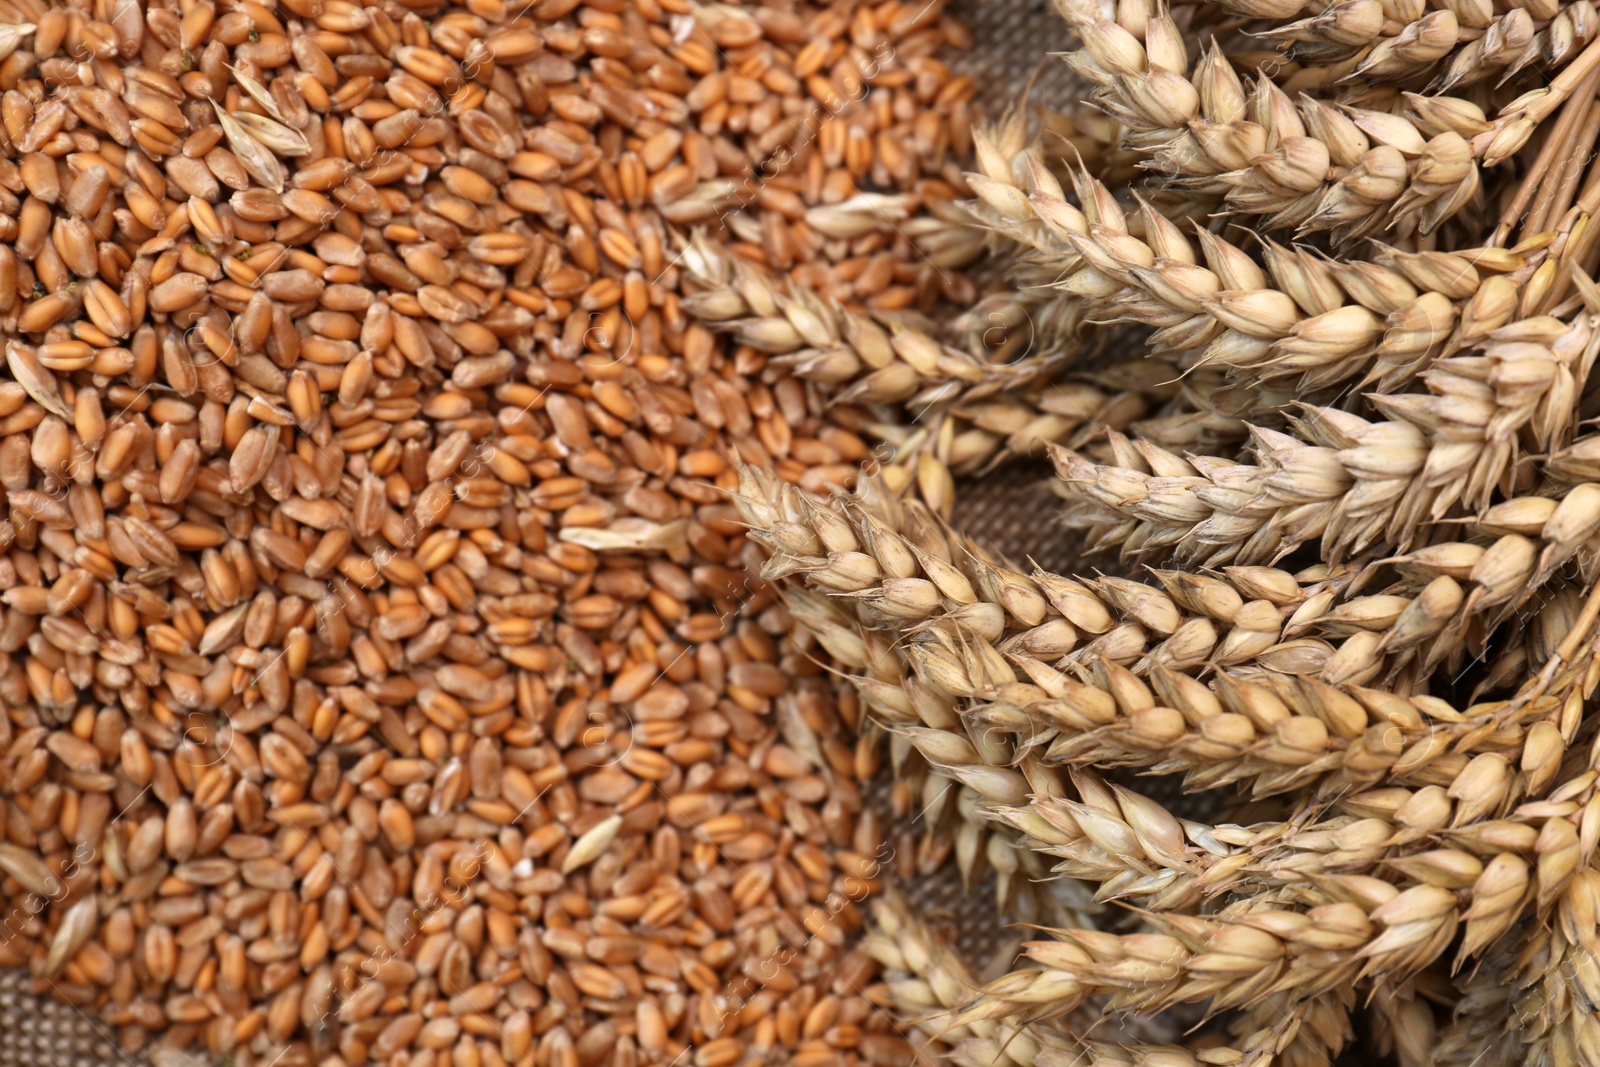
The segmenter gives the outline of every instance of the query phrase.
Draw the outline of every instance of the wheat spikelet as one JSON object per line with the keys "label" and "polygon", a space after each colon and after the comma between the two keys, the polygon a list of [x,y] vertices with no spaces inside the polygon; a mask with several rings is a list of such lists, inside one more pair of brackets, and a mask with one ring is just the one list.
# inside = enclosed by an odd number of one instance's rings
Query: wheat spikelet
{"label": "wheat spikelet", "polygon": [[861,947],[884,967],[883,998],[902,1020],[916,1049],[927,1059],[944,1059],[968,1067],[1123,1067],[1128,1054],[1141,1055],[1155,1048],[1139,1041],[1140,1032],[1126,1034],[1126,1047],[1106,1041],[1086,1042],[1047,1022],[1022,1024],[1009,1020],[975,1019],[965,1022],[954,1022],[952,1010],[972,999],[978,984],[968,967],[895,892],[873,901],[874,930]]}
{"label": "wheat spikelet", "polygon": [[1246,900],[1207,917],[1168,914],[1144,916],[1154,932],[1118,935],[1086,930],[1061,930],[1053,940],[1026,942],[1023,951],[1038,971],[1021,970],[994,982],[953,1016],[957,1023],[1010,1017],[1028,1021],[1061,1017],[1094,997],[1108,997],[1107,1008],[1153,1014],[1183,1003],[1207,1002],[1213,1012],[1253,1005],[1273,995],[1289,993],[1300,1004],[1354,983],[1366,969],[1379,967],[1397,972],[1418,968],[1441,949],[1455,925],[1455,897],[1446,891],[1422,886],[1400,891],[1384,882],[1330,879],[1328,891],[1333,900],[1300,910]]}
{"label": "wheat spikelet", "polygon": [[1600,841],[1600,793],[1596,787],[1600,762],[1600,746],[1592,742],[1587,753],[1578,750],[1574,776],[1552,790],[1544,802],[1527,804],[1498,825],[1489,824],[1477,829],[1472,839],[1537,857],[1524,903],[1530,906],[1510,932],[1522,935],[1520,942],[1504,938],[1496,944],[1489,962],[1496,980],[1469,986],[1467,997],[1493,1006],[1462,1013],[1444,1039],[1440,1063],[1460,1063],[1469,1051],[1487,1063],[1526,1063],[1552,1066],[1563,1063],[1593,1063],[1600,1052],[1600,1032],[1595,1027],[1600,998],[1600,877],[1591,860]]}
{"label": "wheat spikelet", "polygon": [[[1600,805],[1595,798],[1595,773],[1586,768],[1540,801],[1530,801],[1497,819],[1483,792],[1505,796],[1480,775],[1462,774],[1446,793],[1428,789],[1410,792],[1401,804],[1391,790],[1375,791],[1349,805],[1380,817],[1291,835],[1308,846],[1327,832],[1334,844],[1349,845],[1356,834],[1379,849],[1400,839],[1434,838],[1448,846],[1383,859],[1381,864],[1402,877],[1396,884],[1324,866],[1292,892],[1305,911],[1268,907],[1259,893],[1222,909],[1214,920],[1150,914],[1146,918],[1169,940],[1117,939],[1081,931],[1061,931],[1063,942],[1030,943],[1027,952],[1049,975],[1029,988],[1002,979],[964,1009],[958,1019],[991,1017],[998,1013],[1029,1018],[1072,1006],[1085,996],[1110,994],[1115,1004],[1156,1011],[1182,1000],[1209,1000],[1213,1008],[1285,990],[1313,996],[1372,975],[1402,983],[1443,955],[1460,934],[1454,969],[1514,931],[1525,909],[1554,918],[1549,931],[1526,943],[1513,971],[1521,975],[1512,1026],[1534,1026],[1526,1040],[1533,1062],[1582,1062],[1593,1041],[1594,948],[1600,874],[1583,866],[1600,836]],[[1419,1022],[1401,1016],[1390,1022],[1416,1062]],[[1499,1044],[1478,1032],[1469,1047]],[[1032,987],[1051,990],[1048,1003],[1033,997]],[[1541,745],[1547,755],[1561,751],[1557,742]],[[1446,1049],[1465,1035],[1447,1034]],[[1524,760],[1549,767],[1553,760]]]}

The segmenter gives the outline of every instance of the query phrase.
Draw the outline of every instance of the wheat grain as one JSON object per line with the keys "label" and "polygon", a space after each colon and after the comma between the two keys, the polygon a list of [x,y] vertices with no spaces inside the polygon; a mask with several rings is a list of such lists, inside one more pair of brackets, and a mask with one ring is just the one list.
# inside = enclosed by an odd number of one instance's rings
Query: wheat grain
{"label": "wheat grain", "polygon": [[[596,1067],[693,1059],[698,1067],[755,1063],[782,1046],[816,1067],[903,1061],[906,1049],[851,986],[869,980],[871,963],[846,946],[883,855],[880,821],[864,813],[842,707],[773,592],[745,576],[746,546],[727,497],[733,458],[843,479],[868,450],[797,378],[683,316],[670,227],[726,221],[730,245],[797,281],[889,309],[969,291],[953,264],[975,241],[921,215],[926,202],[954,199],[973,86],[932,55],[962,33],[937,2],[915,11],[476,0],[419,11],[322,0],[57,5],[0,3],[0,307],[10,380],[0,384],[2,489],[0,766],[0,963],[103,1020],[121,1049],[194,1045],[240,1065],[452,1061]],[[860,226],[881,211],[942,246],[939,272],[913,262],[911,241]]]}

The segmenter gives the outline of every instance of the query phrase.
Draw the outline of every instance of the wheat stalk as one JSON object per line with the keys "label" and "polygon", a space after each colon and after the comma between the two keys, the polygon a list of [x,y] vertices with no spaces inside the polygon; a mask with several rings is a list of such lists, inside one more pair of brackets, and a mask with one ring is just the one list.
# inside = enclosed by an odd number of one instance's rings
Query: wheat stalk
{"label": "wheat stalk", "polygon": [[[994,655],[1034,657],[1091,666],[1097,662],[1125,663],[1142,675],[1161,668],[1201,670],[1278,662],[1284,670],[1333,650],[1293,636],[1315,626],[1356,572],[1350,568],[1310,572],[1302,580],[1274,568],[1241,568],[1227,579],[1156,571],[1165,589],[1108,576],[1082,583],[1037,569],[1030,577],[989,558],[981,548],[925,515],[914,501],[898,508],[867,484],[871,502],[847,510],[843,503],[808,500],[770,477],[746,471],[740,503],[756,537],[775,552],[763,574],[774,579],[796,574],[812,587],[848,601],[863,624],[910,638],[906,656],[931,671],[949,654],[959,658],[966,642],[994,642]],[[1348,612],[1334,621],[1343,628],[1356,616]]]}
{"label": "wheat stalk", "polygon": [[[1439,474],[1442,447],[1404,449],[1409,424],[1390,424],[1375,431],[1354,417],[1333,413],[1346,427],[1359,426],[1366,436],[1322,439],[1330,445],[1358,443],[1356,448],[1308,446],[1282,435],[1257,434],[1259,465],[1181,460],[1146,444],[1138,452],[1146,470],[1098,465],[1065,450],[1054,453],[1070,501],[1068,521],[1089,531],[1091,545],[1120,544],[1124,556],[1169,557],[1186,564],[1260,563],[1277,559],[1309,541],[1320,541],[1324,557],[1333,561],[1372,547],[1411,548],[1402,538],[1419,537],[1425,544],[1387,560],[1406,580],[1376,595],[1333,607],[1319,622],[1324,634],[1350,633],[1333,659],[1324,662],[1321,677],[1335,682],[1392,680],[1397,669],[1416,663],[1415,682],[1444,664],[1459,666],[1464,656],[1484,657],[1492,637],[1515,650],[1516,634],[1524,635],[1534,662],[1544,661],[1538,650],[1569,612],[1580,589],[1563,576],[1575,565],[1585,589],[1594,576],[1600,530],[1600,486],[1583,482],[1556,497],[1518,497],[1491,506],[1464,528],[1473,541],[1431,540],[1450,526],[1427,527],[1450,497],[1429,494],[1426,480]],[[1490,663],[1488,680],[1503,685],[1525,659]],[[1511,636],[1496,636],[1509,621],[1516,627]],[[1486,458],[1458,451],[1468,462]]]}
{"label": "wheat stalk", "polygon": [[[1325,877],[1299,893],[1312,899],[1305,910],[1274,907],[1252,897],[1209,917],[1146,914],[1147,921],[1161,933],[1115,936],[1084,930],[1057,931],[1058,940],[1026,944],[1025,953],[1044,973],[1019,972],[997,982],[955,1016],[960,1021],[1004,1015],[1025,1019],[1048,1018],[1079,1005],[1089,996],[1110,995],[1112,1007],[1157,1012],[1182,1002],[1210,1001],[1211,1009],[1254,1004],[1271,995],[1318,996],[1375,976],[1402,983],[1445,953],[1459,929],[1466,933],[1457,959],[1480,952],[1515,921],[1525,892],[1548,893],[1548,885],[1528,884],[1527,868],[1508,851],[1498,853],[1510,863],[1485,867],[1476,880],[1462,877],[1462,868],[1432,854],[1414,860],[1409,867],[1427,879],[1402,886],[1354,875]],[[1562,906],[1573,913],[1563,924],[1592,946],[1596,906],[1600,904],[1600,872],[1568,871]],[[1540,883],[1547,869],[1569,866],[1572,849],[1541,850]],[[1577,1034],[1587,1033],[1586,1021],[1578,1022]]]}
{"label": "wheat stalk", "polygon": [[[1404,669],[1414,685],[1442,666],[1459,667],[1466,657],[1486,658],[1493,640],[1509,660],[1487,659],[1482,692],[1516,682],[1518,670],[1545,661],[1583,611],[1583,596],[1594,571],[1597,547],[1590,485],[1576,499],[1520,498],[1498,507],[1530,505],[1524,510],[1551,515],[1540,528],[1472,542],[1438,542],[1386,560],[1408,579],[1381,592],[1334,606],[1317,623],[1328,640],[1341,633],[1350,635],[1317,662],[1322,680],[1343,683],[1391,682]],[[1176,535],[1126,534],[1125,546],[1137,552],[1180,542],[1209,562],[1255,559],[1260,539],[1228,545],[1214,515],[1194,525],[1192,510]],[[1143,497],[1128,497],[1118,511],[1125,515],[1176,514],[1175,493],[1153,478],[1137,483],[1153,490]],[[1114,485],[1130,483],[1125,473],[1096,469],[1095,491],[1102,502]],[[1584,577],[1582,585],[1552,575],[1576,558]],[[1233,484],[1234,512],[1239,512],[1252,498]],[[1243,520],[1248,527],[1270,532],[1259,511]],[[1096,537],[1113,536],[1126,528],[1097,524]],[[1198,490],[1189,496],[1214,501],[1223,494]],[[1479,530],[1502,531],[1504,526],[1484,525]],[[1280,543],[1272,554],[1288,550]],[[1080,476],[1084,466],[1071,466]]]}

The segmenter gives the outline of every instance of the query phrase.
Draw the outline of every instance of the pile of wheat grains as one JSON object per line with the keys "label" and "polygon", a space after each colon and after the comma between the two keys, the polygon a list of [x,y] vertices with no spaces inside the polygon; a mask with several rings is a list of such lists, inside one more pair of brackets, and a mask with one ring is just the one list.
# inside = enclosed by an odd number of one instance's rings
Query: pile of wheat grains
{"label": "pile of wheat grains", "polygon": [[850,943],[889,849],[859,790],[872,756],[848,739],[858,716],[768,588],[747,575],[744,533],[728,497],[740,461],[816,486],[844,480],[868,451],[780,361],[724,342],[679,310],[678,231],[711,226],[735,252],[828,295],[886,310],[964,294],[967,282],[920,256],[897,221],[959,194],[973,87],[935,55],[966,36],[936,1],[747,7],[650,0],[408,2],[13,0],[0,4],[0,314],[7,368],[0,383],[0,906],[0,967],[9,967],[0,1032],[55,1032],[61,1013],[22,1027],[34,993],[98,1016],[103,1041],[56,1042],[60,1059],[184,1045],[236,1064],[569,1067],[904,1064],[912,1050],[861,993],[877,966]]}

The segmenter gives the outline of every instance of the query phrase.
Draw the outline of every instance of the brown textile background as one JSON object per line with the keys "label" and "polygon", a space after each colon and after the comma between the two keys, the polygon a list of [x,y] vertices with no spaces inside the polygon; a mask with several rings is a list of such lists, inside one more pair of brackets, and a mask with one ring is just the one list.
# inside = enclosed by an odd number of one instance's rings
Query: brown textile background
{"label": "brown textile background", "polygon": [[1070,33],[1050,0],[951,0],[946,10],[970,26],[975,46],[953,59],[951,64],[962,73],[970,73],[979,83],[979,99],[993,116],[1022,96],[1030,76],[1037,74],[1029,102],[1064,110],[1073,104],[1072,75],[1061,58],[1047,54],[1071,48]]}
{"label": "brown textile background", "polygon": [[[951,61],[961,72],[972,74],[979,84],[979,100],[993,117],[1028,93],[1028,104],[1063,109],[1073,106],[1072,76],[1061,59],[1046,52],[1069,47],[1064,23],[1049,0],[952,0],[948,10],[971,28],[975,45]],[[1047,462],[1010,462],[981,475],[959,479],[951,525],[1025,570],[1030,560],[1049,570],[1071,572],[1079,560],[1074,536],[1055,522],[1057,499],[1048,485],[1054,474]],[[983,973],[1008,962],[1020,937],[996,911],[992,876],[966,892],[954,864],[949,862],[935,875],[901,887],[921,918],[948,939],[976,975],[998,977]],[[1001,280],[991,275],[987,280],[991,287]],[[980,268],[973,274],[981,280],[986,273]]]}
{"label": "brown textile background", "polygon": [[0,969],[0,1067],[144,1067],[145,1057],[126,1057],[118,1052],[111,1028],[74,1007],[47,996],[36,996],[29,993],[30,978],[24,969]]}
{"label": "brown textile background", "polygon": [[[976,78],[980,101],[988,115],[995,116],[1026,95],[1028,104],[1067,111],[1081,105],[1081,90],[1059,53],[1071,47],[1070,35],[1050,0],[951,0],[948,11],[971,27],[974,45],[951,60],[955,68]],[[953,523],[957,528],[1018,565],[1032,559],[1048,570],[1072,571],[1079,558],[1069,534],[1055,523],[1056,499],[1048,485],[1053,475],[1048,462],[1010,463],[983,475],[959,480]],[[1004,284],[1002,279],[991,275],[987,280],[989,289]]]}
{"label": "brown textile background", "polygon": [[1060,502],[1051,487],[1055,476],[1048,462],[1013,462],[983,475],[958,479],[956,502],[951,520],[954,527],[1027,572],[1030,560],[1047,570],[1065,574],[1083,569],[1078,535],[1064,528],[1057,520]]}

